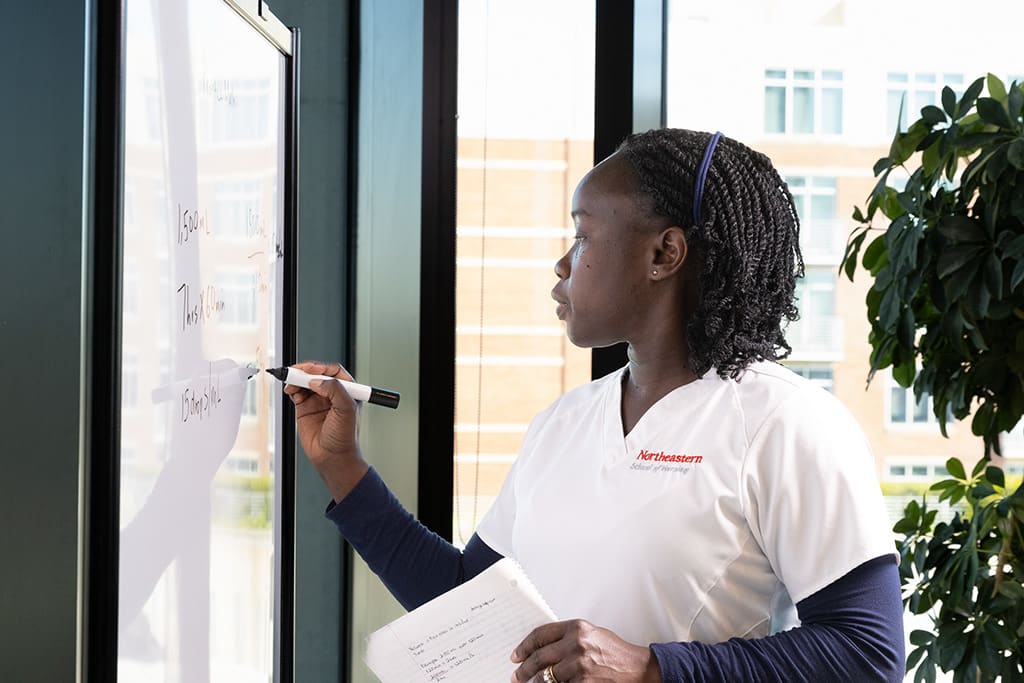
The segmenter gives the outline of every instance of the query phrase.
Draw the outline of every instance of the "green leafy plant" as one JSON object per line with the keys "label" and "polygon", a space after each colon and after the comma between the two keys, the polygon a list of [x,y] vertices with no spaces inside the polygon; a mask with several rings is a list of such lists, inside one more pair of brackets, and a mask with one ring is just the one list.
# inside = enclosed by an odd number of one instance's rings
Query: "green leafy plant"
{"label": "green leafy plant", "polygon": [[910,633],[911,649],[908,654],[907,671],[917,667],[914,681],[935,681],[937,667],[954,673],[954,681],[992,681],[999,675],[1006,682],[1024,680],[1024,584],[1024,487],[1007,488],[1002,470],[980,460],[968,478],[960,460],[953,458],[946,463],[952,478],[933,484],[939,500],[963,505],[950,522],[935,523],[937,509],[928,509],[927,498],[909,503],[894,530],[904,536],[898,545],[908,610],[919,615],[936,609],[935,632],[916,630]]}
{"label": "green leafy plant", "polygon": [[[877,180],[864,209],[856,208],[852,217],[859,225],[850,236],[840,269],[852,280],[859,261],[875,280],[867,296],[871,351],[869,381],[879,369],[890,367],[896,383],[913,389],[918,402],[930,396],[943,435],[950,419],[964,419],[973,413],[970,429],[983,440],[983,457],[969,478],[956,458],[946,465],[953,478],[933,485],[940,498],[963,507],[951,521],[935,524],[936,511],[912,501],[897,526],[905,599],[910,612],[932,614],[935,630],[912,632],[908,671],[916,666],[915,681],[934,681],[936,667],[954,672],[954,681],[1024,680],[1024,565],[1024,492],[1007,486],[1000,469],[988,466],[991,455],[1000,452],[1000,434],[1015,428],[1024,412],[1024,92],[1016,82],[1008,87],[992,74],[974,81],[960,97],[949,87],[942,89],[941,106],[927,105],[906,131],[897,131],[888,154],[873,166]],[[885,220],[887,227],[875,228],[875,220]]]}

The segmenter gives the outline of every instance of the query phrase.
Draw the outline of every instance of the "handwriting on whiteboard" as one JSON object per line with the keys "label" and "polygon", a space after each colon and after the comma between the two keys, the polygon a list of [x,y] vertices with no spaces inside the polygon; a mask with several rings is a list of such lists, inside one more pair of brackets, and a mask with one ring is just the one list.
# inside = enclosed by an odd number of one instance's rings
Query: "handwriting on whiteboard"
{"label": "handwriting on whiteboard", "polygon": [[200,289],[197,297],[193,296],[192,288],[186,283],[182,283],[176,291],[180,296],[182,314],[181,329],[185,330],[191,327],[203,324],[211,320],[225,308],[225,303],[219,296],[217,289],[211,284]]}

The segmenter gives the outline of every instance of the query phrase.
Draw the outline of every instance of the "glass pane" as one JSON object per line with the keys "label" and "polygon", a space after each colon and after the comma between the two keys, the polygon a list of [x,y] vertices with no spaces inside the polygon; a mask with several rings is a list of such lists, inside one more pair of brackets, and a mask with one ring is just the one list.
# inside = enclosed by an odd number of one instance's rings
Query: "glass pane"
{"label": "glass pane", "polygon": [[836,198],[834,194],[815,194],[811,196],[810,219],[816,221],[833,221],[836,217]]}
{"label": "glass pane", "polygon": [[[567,342],[549,293],[555,281],[554,264],[571,243],[573,231],[568,209],[576,183],[593,166],[594,1],[491,0],[459,3],[457,199],[456,232],[456,382],[454,541],[464,545],[493,501],[515,457],[528,422],[562,393],[590,380],[590,353]],[[529,36],[528,49],[524,49],[523,36]]]}
{"label": "glass pane", "polygon": [[911,474],[914,476],[919,476],[923,477],[928,475],[928,467],[925,465],[914,465],[911,469]]}
{"label": "glass pane", "polygon": [[767,86],[765,89],[765,120],[764,124],[766,133],[781,133],[785,132],[786,109],[785,94],[785,88],[776,86]]}
{"label": "glass pane", "polygon": [[814,80],[815,75],[813,70],[795,70],[794,73],[794,80]]}
{"label": "glass pane", "polygon": [[937,101],[936,91],[932,90],[916,90],[914,94],[916,107],[914,111],[915,116],[919,114],[920,109],[928,105],[935,105]]}
{"label": "glass pane", "polygon": [[888,72],[887,77],[888,81],[894,83],[906,83],[908,80],[908,74],[905,72]]}
{"label": "glass pane", "polygon": [[[922,399],[915,404],[913,419],[914,423],[928,423],[930,414],[931,414],[930,405],[927,395],[922,395]],[[912,393],[910,393],[911,399],[912,401]]]}
{"label": "glass pane", "polygon": [[812,88],[801,87],[793,88],[793,133],[814,133],[814,92]]}
{"label": "glass pane", "polygon": [[765,69],[765,75],[766,79],[785,79],[786,75],[786,71],[777,69]]}
{"label": "glass pane", "polygon": [[841,134],[843,125],[843,94],[841,89],[831,88],[827,88],[822,91],[822,132],[828,134]]}
{"label": "glass pane", "polygon": [[809,317],[814,317],[819,319],[823,319],[829,317],[834,313],[835,305],[834,289],[824,289],[812,288],[809,293],[808,298],[808,304],[806,308]]}
{"label": "glass pane", "polygon": [[892,476],[906,476],[906,467],[901,465],[893,465],[889,467],[889,474]]}
{"label": "glass pane", "polygon": [[898,386],[892,386],[891,390],[890,420],[894,423],[903,423],[907,422],[906,404],[906,390]]}

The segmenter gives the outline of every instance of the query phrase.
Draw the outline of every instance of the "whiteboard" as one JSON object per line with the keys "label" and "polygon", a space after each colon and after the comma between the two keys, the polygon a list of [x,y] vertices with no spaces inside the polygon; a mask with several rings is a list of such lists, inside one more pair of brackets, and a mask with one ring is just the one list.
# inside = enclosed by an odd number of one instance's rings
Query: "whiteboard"
{"label": "whiteboard", "polygon": [[290,234],[290,151],[292,111],[290,46],[271,40],[282,35],[279,24],[225,0],[127,0],[125,10],[120,489],[117,674],[119,682],[262,683],[279,679],[282,608],[282,572],[292,539],[281,520],[291,512],[281,481],[290,480],[291,451],[282,434],[282,391],[262,370],[289,363],[292,330],[288,330]]}

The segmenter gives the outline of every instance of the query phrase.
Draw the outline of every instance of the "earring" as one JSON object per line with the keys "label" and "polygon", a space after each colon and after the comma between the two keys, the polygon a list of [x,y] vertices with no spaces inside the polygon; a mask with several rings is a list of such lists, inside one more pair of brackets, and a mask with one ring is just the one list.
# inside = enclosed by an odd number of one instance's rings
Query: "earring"
{"label": "earring", "polygon": [[658,270],[654,269],[656,270],[652,270],[652,274],[656,276],[658,274]]}

